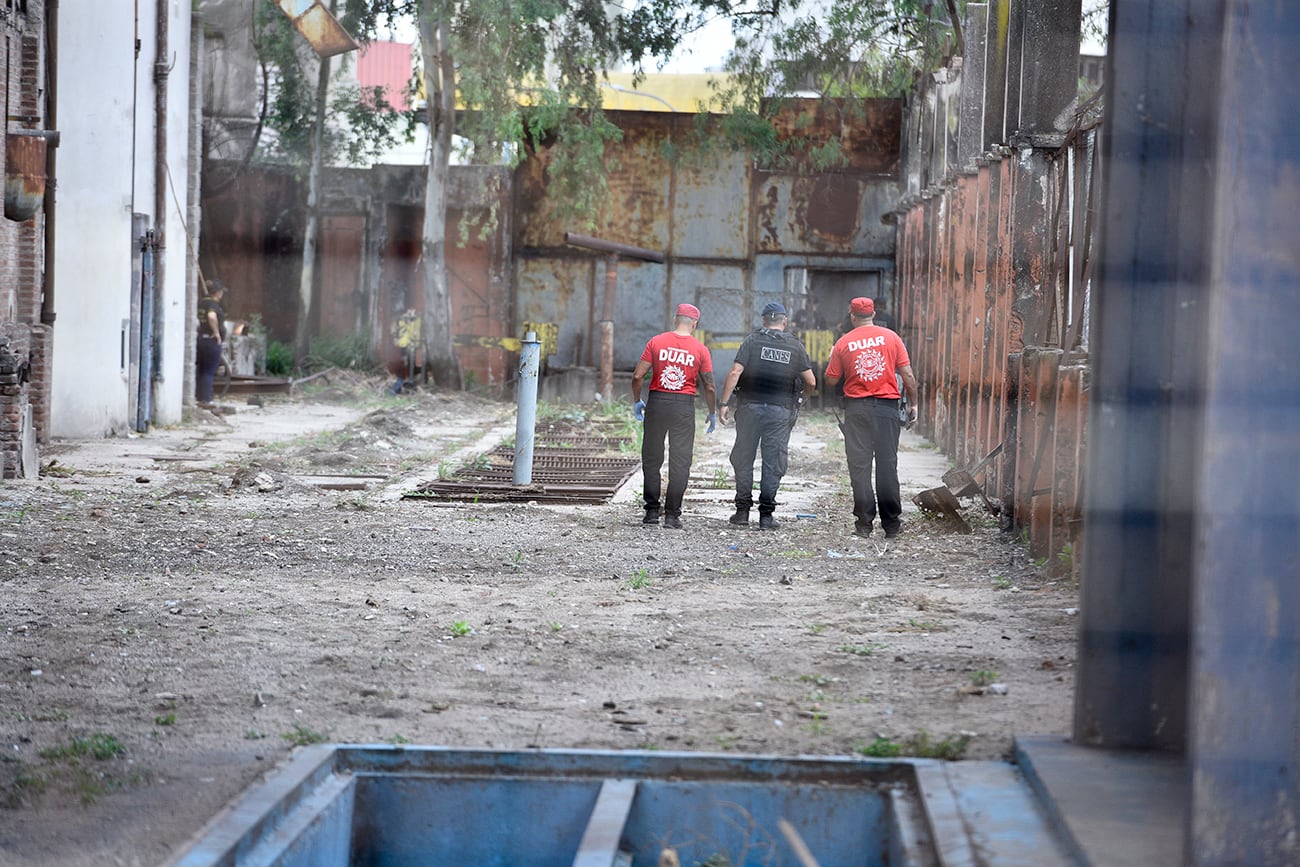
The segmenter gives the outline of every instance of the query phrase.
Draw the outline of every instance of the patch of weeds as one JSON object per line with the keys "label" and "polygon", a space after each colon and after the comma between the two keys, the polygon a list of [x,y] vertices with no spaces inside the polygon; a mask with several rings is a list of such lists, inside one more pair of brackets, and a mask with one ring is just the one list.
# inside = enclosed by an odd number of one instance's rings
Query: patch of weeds
{"label": "patch of weeds", "polygon": [[794,559],[801,558],[810,558],[816,556],[815,552],[805,549],[790,549],[783,551],[777,552],[777,556]]}
{"label": "patch of weeds", "polygon": [[521,551],[515,551],[512,556],[510,566],[517,570],[522,568],[524,557],[524,553]]}
{"label": "patch of weeds", "polygon": [[0,513],[0,517],[7,521],[11,520],[19,525],[23,523],[29,511],[28,507],[25,506],[20,508]]}
{"label": "patch of weeds", "polygon": [[946,761],[956,761],[963,758],[970,742],[970,736],[962,735],[938,741],[932,741],[926,731],[922,730],[899,743],[888,737],[878,737],[870,744],[854,747],[854,753],[873,758],[883,758],[912,757],[938,759]]}
{"label": "patch of weeds", "polygon": [[829,730],[829,726],[826,722],[826,714],[822,711],[814,709],[809,711],[810,721],[804,728],[807,733],[815,737],[827,734]]}
{"label": "patch of weeds", "polygon": [[973,686],[980,687],[987,686],[997,681],[998,677],[998,672],[982,669],[974,672],[970,675],[970,679]]}
{"label": "patch of weeds", "polygon": [[266,738],[266,734],[256,729],[249,729],[244,733],[244,738],[248,740],[260,740]]}
{"label": "patch of weeds", "polygon": [[999,575],[994,577],[993,585],[995,590],[1003,590],[1008,589],[1013,585],[1010,579],[1004,576]]}
{"label": "patch of weeds", "polygon": [[738,737],[731,735],[719,735],[714,739],[721,750],[728,751],[735,749],[738,745]]}
{"label": "patch of weeds", "polygon": [[75,490],[61,487],[57,485],[52,485],[51,490],[55,493],[67,496],[75,502],[79,502],[83,500],[88,496],[88,492],[80,490]]}
{"label": "patch of weeds", "polygon": [[562,623],[555,621],[551,621],[546,625],[554,632],[558,632],[563,631],[564,627]]}
{"label": "patch of weeds", "polygon": [[1073,549],[1071,544],[1067,542],[1056,555],[1058,561],[1066,572],[1073,572],[1074,556]]}
{"label": "patch of weeds", "polygon": [[819,687],[823,687],[827,686],[831,683],[831,679],[825,675],[817,674],[802,674],[798,676],[798,682],[812,683]]}
{"label": "patch of weeds", "polygon": [[636,590],[643,589],[651,586],[651,581],[648,570],[645,567],[636,569],[629,580],[628,585],[631,589]]}
{"label": "patch of weeds", "polygon": [[827,628],[827,624],[822,624],[814,623],[807,626],[809,634],[814,635],[821,635]]}
{"label": "patch of weeds", "polygon": [[0,800],[0,804],[8,808],[14,809],[45,793],[50,783],[50,779],[46,774],[39,772],[17,774],[8,790]]}
{"label": "patch of weeds", "polygon": [[725,467],[717,467],[713,473],[711,487],[718,489],[725,489],[730,487],[729,474]]}
{"label": "patch of weeds", "polygon": [[176,717],[174,713],[168,713],[168,714],[156,716],[154,721],[156,725],[161,727],[172,726],[176,724]]}
{"label": "patch of weeds", "polygon": [[838,649],[842,652],[864,657],[871,656],[877,651],[884,649],[884,645],[873,643],[868,644],[854,645],[841,645]]}
{"label": "patch of weeds", "polygon": [[386,742],[394,746],[412,743],[410,742],[412,741],[399,733],[388,738]]}
{"label": "patch of weeds", "polygon": [[456,620],[449,626],[449,632],[455,637],[463,637],[473,633],[473,628],[466,620]]}
{"label": "patch of weeds", "polygon": [[117,738],[109,734],[97,733],[87,737],[73,738],[68,744],[47,748],[39,752],[40,757],[53,761],[65,761],[76,763],[82,758],[90,758],[100,761],[105,761],[125,755],[125,749]]}
{"label": "patch of weeds", "polygon": [[324,734],[313,730],[308,727],[294,722],[293,731],[284,733],[280,736],[293,746],[304,746],[326,742],[329,738]]}

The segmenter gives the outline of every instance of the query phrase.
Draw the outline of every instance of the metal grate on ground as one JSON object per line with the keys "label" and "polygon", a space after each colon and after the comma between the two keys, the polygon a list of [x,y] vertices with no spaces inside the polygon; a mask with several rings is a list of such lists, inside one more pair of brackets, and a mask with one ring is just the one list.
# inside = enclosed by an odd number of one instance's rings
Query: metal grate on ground
{"label": "metal grate on ground", "polygon": [[553,430],[538,434],[533,453],[532,484],[522,486],[514,484],[514,447],[499,445],[481,455],[472,464],[459,468],[450,478],[424,482],[404,498],[483,502],[534,501],[540,502],[605,503],[640,466],[640,456],[619,454],[619,449],[632,441],[628,438],[602,434],[557,432]]}

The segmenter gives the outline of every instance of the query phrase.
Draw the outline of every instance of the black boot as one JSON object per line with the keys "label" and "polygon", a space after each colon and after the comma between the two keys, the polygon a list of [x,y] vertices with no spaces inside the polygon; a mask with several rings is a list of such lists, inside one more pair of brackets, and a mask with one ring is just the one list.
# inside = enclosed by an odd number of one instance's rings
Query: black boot
{"label": "black boot", "polygon": [[733,525],[744,526],[749,524],[749,510],[738,507],[733,515],[729,519],[729,523]]}
{"label": "black boot", "polygon": [[779,528],[779,524],[771,513],[767,513],[760,515],[759,528],[761,530],[775,530]]}
{"label": "black boot", "polygon": [[658,524],[660,519],[660,513],[659,509],[647,509],[643,520],[643,524]]}

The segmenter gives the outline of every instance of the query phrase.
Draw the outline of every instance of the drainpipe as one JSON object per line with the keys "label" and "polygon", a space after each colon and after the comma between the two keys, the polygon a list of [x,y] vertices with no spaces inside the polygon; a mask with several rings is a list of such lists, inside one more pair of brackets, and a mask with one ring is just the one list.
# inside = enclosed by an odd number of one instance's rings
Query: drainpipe
{"label": "drainpipe", "polygon": [[167,156],[168,138],[167,134],[168,82],[170,71],[168,30],[169,26],[168,0],[157,0],[156,29],[156,56],[154,68],[155,98],[154,242],[153,247],[154,262],[153,285],[155,296],[153,306],[153,346],[144,346],[145,351],[152,353],[152,381],[162,383],[164,376],[161,362],[165,315],[165,264],[168,175]]}
{"label": "drainpipe", "polygon": [[[44,197],[44,269],[40,320],[43,325],[52,328],[56,317],[55,307],[56,221],[56,160],[57,140],[47,141],[46,158],[46,183]],[[57,42],[59,0],[46,0],[45,7],[46,63],[45,74],[46,98],[45,112],[46,116],[45,125],[47,130],[57,130],[58,40]]]}

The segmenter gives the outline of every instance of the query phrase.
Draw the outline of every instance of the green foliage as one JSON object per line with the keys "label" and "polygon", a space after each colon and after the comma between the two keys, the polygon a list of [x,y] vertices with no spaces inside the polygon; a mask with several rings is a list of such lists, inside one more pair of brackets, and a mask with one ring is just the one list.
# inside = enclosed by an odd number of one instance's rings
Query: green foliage
{"label": "green foliage", "polygon": [[269,376],[286,377],[294,370],[294,356],[292,347],[284,343],[272,339],[268,344],[266,359],[266,371]]}
{"label": "green foliage", "polygon": [[466,620],[455,620],[449,628],[449,632],[456,637],[463,637],[469,635],[474,631],[472,626]]}
{"label": "green foliage", "polygon": [[[303,169],[310,163],[317,112],[318,59],[288,18],[273,3],[261,2],[255,8],[253,40],[262,74],[266,105],[263,123],[268,134],[261,139],[259,149],[260,158],[269,162],[286,163]],[[324,164],[363,165],[400,140],[412,140],[415,128],[415,114],[399,112],[386,101],[381,87],[367,89],[335,82],[325,111],[327,120],[322,135]],[[331,73],[337,79],[342,64],[349,61],[332,60]]]}
{"label": "green foliage", "polygon": [[365,334],[355,334],[342,337],[321,336],[311,339],[309,363],[313,366],[331,366],[348,369],[366,370],[372,367],[369,351],[369,340]]}
{"label": "green foliage", "polygon": [[303,746],[327,742],[328,738],[325,734],[318,732],[298,723],[294,723],[293,730],[282,734],[282,738],[294,746]]}
{"label": "green foliage", "polygon": [[102,733],[97,733],[87,737],[75,737],[67,744],[41,750],[39,756],[49,760],[63,760],[75,763],[81,758],[88,757],[101,762],[124,755],[125,749],[115,736]]}
{"label": "green foliage", "polygon": [[879,758],[895,758],[903,756],[938,759],[946,761],[957,761],[964,757],[970,741],[970,735],[961,735],[939,741],[932,741],[926,731],[922,730],[899,743],[888,737],[877,737],[871,744],[855,747],[854,752],[868,757]]}
{"label": "green foliage", "polygon": [[973,686],[980,687],[987,686],[997,681],[998,677],[998,673],[993,671],[981,669],[971,674],[970,679]]}

